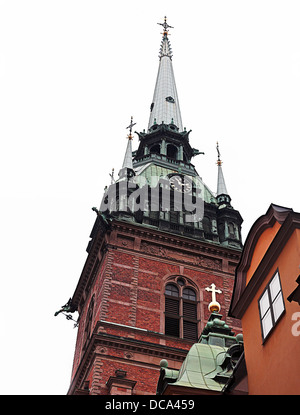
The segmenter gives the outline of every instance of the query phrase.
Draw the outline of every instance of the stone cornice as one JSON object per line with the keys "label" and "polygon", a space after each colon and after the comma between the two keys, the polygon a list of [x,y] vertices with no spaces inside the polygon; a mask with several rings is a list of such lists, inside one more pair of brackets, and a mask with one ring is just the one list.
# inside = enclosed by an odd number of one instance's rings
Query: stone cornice
{"label": "stone cornice", "polygon": [[161,230],[157,230],[130,222],[115,220],[112,223],[112,232],[114,230],[125,233],[129,235],[135,236],[146,239],[151,242],[166,245],[173,248],[185,249],[188,251],[200,252],[204,254],[218,256],[238,261],[240,257],[241,251],[237,249],[223,246],[219,244],[213,244],[213,242],[207,242],[187,237],[169,233]]}

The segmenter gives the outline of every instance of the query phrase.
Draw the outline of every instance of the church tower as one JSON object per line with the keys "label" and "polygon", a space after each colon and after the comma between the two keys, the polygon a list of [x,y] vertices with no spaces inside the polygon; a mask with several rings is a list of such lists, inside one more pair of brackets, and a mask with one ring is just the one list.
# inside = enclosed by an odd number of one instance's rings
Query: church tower
{"label": "church tower", "polygon": [[183,127],[172,62],[172,52],[168,34],[170,27],[165,19],[162,24],[163,34],[159,54],[159,67],[150,112],[148,128],[138,133],[139,143],[137,150],[132,150],[133,119],[131,117],[127,144],[123,163],[116,178],[112,177],[111,184],[106,188],[100,208],[92,208],[97,213],[87,249],[88,255],[76,288],[68,303],[60,311],[79,312],[78,330],[71,382],[68,394],[99,394],[106,395],[137,394],[155,394],[160,371],[160,361],[167,358],[170,369],[178,370],[191,346],[198,340],[209,319],[211,298],[208,287],[214,287],[225,321],[236,331],[241,332],[240,321],[227,317],[234,281],[234,272],[241,254],[241,215],[231,205],[231,200],[225,185],[218,146],[218,181],[217,192],[213,193],[204,183],[191,162],[201,152],[190,145],[190,132]]}

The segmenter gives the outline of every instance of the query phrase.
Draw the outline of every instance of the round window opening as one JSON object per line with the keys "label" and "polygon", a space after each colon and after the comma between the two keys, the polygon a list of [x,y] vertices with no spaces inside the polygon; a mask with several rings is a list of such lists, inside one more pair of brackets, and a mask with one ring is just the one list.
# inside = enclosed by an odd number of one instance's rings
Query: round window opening
{"label": "round window opening", "polygon": [[185,280],[183,278],[179,278],[178,277],[177,282],[180,286],[184,286],[185,284]]}

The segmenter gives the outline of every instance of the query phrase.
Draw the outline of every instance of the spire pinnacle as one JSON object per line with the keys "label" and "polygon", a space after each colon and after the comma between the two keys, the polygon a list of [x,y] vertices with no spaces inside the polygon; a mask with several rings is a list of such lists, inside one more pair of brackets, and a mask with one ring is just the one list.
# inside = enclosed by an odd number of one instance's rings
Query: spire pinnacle
{"label": "spire pinnacle", "polygon": [[125,128],[128,129],[129,127],[129,132],[128,137],[127,135],[128,141],[127,146],[123,162],[122,168],[119,173],[120,178],[123,174],[124,174],[128,175],[128,171],[134,172],[133,171],[132,152],[132,138],[133,140],[132,131],[132,127],[137,123],[133,123],[133,117],[131,117],[131,121],[129,125],[129,126]]}
{"label": "spire pinnacle", "polygon": [[162,34],[163,36],[160,48],[159,57],[160,59],[165,56],[170,57],[168,58],[172,59],[172,51],[169,39],[168,38],[169,33],[168,28],[173,28],[173,27],[167,24],[166,19],[167,21],[166,15],[164,18],[164,23],[156,23],[158,24],[162,26],[163,26],[164,30]]}
{"label": "spire pinnacle", "polygon": [[131,121],[129,126],[125,128],[127,128],[128,129],[129,127],[129,133],[127,137],[130,141],[131,140],[133,139],[132,132],[132,128],[135,124],[136,126],[136,123],[133,123],[133,118],[131,115]]}
{"label": "spire pinnacle", "polygon": [[222,195],[228,195],[227,189],[226,187],[222,169],[222,162],[220,156],[219,145],[217,141],[217,148],[218,158],[217,162],[218,168],[218,177],[217,192],[217,196]]}
{"label": "spire pinnacle", "polygon": [[169,35],[168,34],[168,30],[169,28],[173,28],[172,26],[168,25],[167,21],[167,17],[165,15],[164,19],[164,23],[156,23],[159,25],[163,26],[164,30],[164,32],[162,34],[165,36]]}
{"label": "spire pinnacle", "polygon": [[225,203],[230,204],[230,199],[226,186],[223,174],[222,167],[221,154],[220,156],[219,145],[217,141],[217,147],[218,159],[216,165],[217,163],[218,169],[218,174],[217,193],[217,199],[219,204],[222,202],[227,202]]}
{"label": "spire pinnacle", "polygon": [[222,165],[222,162],[220,158],[219,144],[217,141],[217,147],[216,147],[218,155],[217,165],[220,166]]}
{"label": "spire pinnacle", "polygon": [[164,23],[157,23],[164,27],[163,36],[160,47],[159,56],[160,61],[153,98],[150,108],[151,113],[149,118],[148,131],[155,124],[162,125],[160,124],[174,125],[181,133],[183,130],[182,122],[179,104],[172,63],[172,51],[169,39],[168,38],[168,29],[173,27],[168,24],[165,16]]}

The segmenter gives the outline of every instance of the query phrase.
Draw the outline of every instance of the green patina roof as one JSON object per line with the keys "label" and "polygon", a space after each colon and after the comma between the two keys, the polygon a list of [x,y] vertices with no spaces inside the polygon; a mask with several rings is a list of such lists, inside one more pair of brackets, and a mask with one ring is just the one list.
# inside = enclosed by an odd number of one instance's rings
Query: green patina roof
{"label": "green patina roof", "polygon": [[[144,180],[152,187],[156,186],[160,178],[167,178],[168,174],[177,172],[177,166],[174,166],[174,170],[169,167],[165,167],[151,162],[139,167],[135,169],[137,175],[134,181],[138,184],[145,184]],[[203,200],[207,203],[216,203],[216,198],[212,191],[208,187],[194,171],[189,172],[185,170],[184,173],[191,176],[197,188],[201,189],[203,196]]]}
{"label": "green patina roof", "polygon": [[179,371],[173,370],[167,368],[168,362],[164,360],[161,361],[161,375],[158,383],[157,394],[163,393],[168,385],[172,384],[172,387],[183,387],[208,391],[221,392],[232,374],[237,360],[243,351],[243,336],[239,333],[236,337],[227,324],[221,320],[222,316],[213,312],[200,337],[199,342],[194,344],[189,351]]}
{"label": "green patina roof", "polygon": [[164,371],[164,379],[167,379],[169,382],[176,381],[178,377],[179,371],[179,370],[165,368]]}
{"label": "green patina roof", "polygon": [[[224,371],[221,366],[226,356],[227,347],[213,346],[206,344],[196,343],[191,348],[178,374],[177,381],[172,385],[195,388],[208,389],[216,391],[221,391],[224,385],[224,382],[220,382],[212,378],[214,378],[219,373]],[[228,379],[231,374],[228,373]]]}

